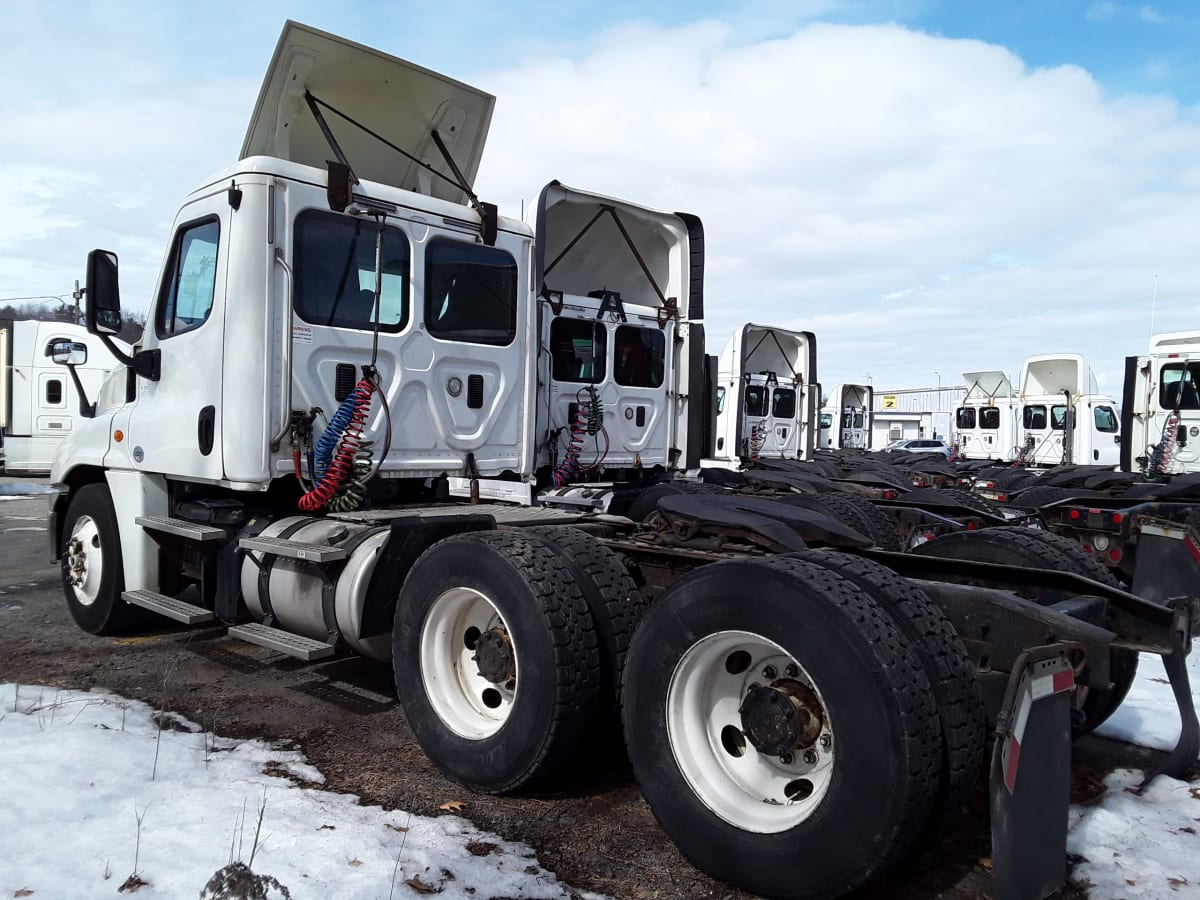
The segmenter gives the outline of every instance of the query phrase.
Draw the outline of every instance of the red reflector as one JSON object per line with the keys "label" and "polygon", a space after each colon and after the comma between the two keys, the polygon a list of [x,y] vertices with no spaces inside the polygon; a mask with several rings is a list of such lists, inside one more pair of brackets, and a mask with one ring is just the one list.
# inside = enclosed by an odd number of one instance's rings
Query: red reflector
{"label": "red reflector", "polygon": [[1083,550],[1088,553],[1089,553],[1093,552],[1093,548],[1091,545],[1085,544],[1083,546]]}
{"label": "red reflector", "polygon": [[1109,551],[1109,555],[1110,559],[1114,562],[1120,561],[1121,557],[1121,550],[1117,548],[1114,548]]}
{"label": "red reflector", "polygon": [[996,498],[998,502],[1007,502],[1008,500],[1007,495],[999,494]]}
{"label": "red reflector", "polygon": [[883,494],[883,499],[887,500],[891,500],[895,499],[895,491],[885,490]]}
{"label": "red reflector", "polygon": [[1112,520],[1113,524],[1120,524],[1123,520],[1123,515],[1120,513],[1114,513],[1112,516]]}
{"label": "red reflector", "polygon": [[925,540],[928,541],[934,540],[935,536],[933,532],[928,532],[925,536]]}
{"label": "red reflector", "polygon": [[1080,518],[1080,511],[1076,509],[1072,509],[1068,512],[1071,519],[1076,520]]}
{"label": "red reflector", "polygon": [[984,484],[985,489],[991,489],[995,487],[994,482],[989,481]]}
{"label": "red reflector", "polygon": [[977,529],[977,524],[976,520],[968,520],[967,526],[967,530],[972,531]]}
{"label": "red reflector", "polygon": [[1099,515],[1101,511],[1098,509],[1089,509],[1088,511],[1089,515]]}

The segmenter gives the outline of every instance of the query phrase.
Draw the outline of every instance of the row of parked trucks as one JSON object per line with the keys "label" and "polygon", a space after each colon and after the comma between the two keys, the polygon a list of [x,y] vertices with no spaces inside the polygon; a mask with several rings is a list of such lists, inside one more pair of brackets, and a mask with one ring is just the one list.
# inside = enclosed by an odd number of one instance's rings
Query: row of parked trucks
{"label": "row of parked trucks", "polygon": [[[473,188],[495,100],[482,91],[369,48],[290,22],[276,47],[237,163],[203,182],[179,208],[142,344],[130,351],[110,341],[121,325],[116,256],[98,249],[87,259],[87,327],[121,361],[55,459],[48,532],[71,614],[85,631],[110,636],[164,617],[188,626],[221,621],[231,636],[309,661],[353,651],[390,666],[411,733],[448,778],[475,790],[505,793],[587,777],[578,759],[625,753],[654,815],[692,863],[724,881],[769,897],[842,897],[941,836],[984,768],[990,769],[995,897],[1043,897],[1064,881],[1070,735],[1092,729],[1120,703],[1142,650],[1163,653],[1176,686],[1200,615],[1195,593],[1162,589],[1156,578],[1200,576],[1198,559],[1171,534],[1137,531],[1158,562],[1128,589],[1069,540],[1018,527],[965,492],[915,487],[917,472],[845,449],[816,453],[812,420],[821,413],[813,335],[749,324],[718,359],[705,353],[704,235],[697,215],[658,211],[552,182],[540,193],[534,226],[500,216]],[[852,443],[870,393],[834,390],[828,430]],[[1168,773],[1196,751],[1195,711],[1180,704],[1186,732]],[[62,340],[52,355],[69,369],[83,364],[74,341]]]}

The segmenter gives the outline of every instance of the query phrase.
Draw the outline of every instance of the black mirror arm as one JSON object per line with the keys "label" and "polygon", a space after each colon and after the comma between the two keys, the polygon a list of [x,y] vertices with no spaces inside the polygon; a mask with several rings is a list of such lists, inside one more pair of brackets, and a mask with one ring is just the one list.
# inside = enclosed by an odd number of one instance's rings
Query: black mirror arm
{"label": "black mirror arm", "polygon": [[160,365],[161,357],[160,350],[156,349],[139,351],[131,355],[126,353],[118,347],[108,334],[98,333],[97,335],[107,348],[121,363],[130,367],[138,375],[153,381],[159,381],[161,373]]}
{"label": "black mirror arm", "polygon": [[88,401],[86,395],[85,390],[79,377],[76,371],[76,365],[68,363],[66,365],[78,395],[79,399],[79,413],[82,418],[94,418],[96,410],[96,404]]}

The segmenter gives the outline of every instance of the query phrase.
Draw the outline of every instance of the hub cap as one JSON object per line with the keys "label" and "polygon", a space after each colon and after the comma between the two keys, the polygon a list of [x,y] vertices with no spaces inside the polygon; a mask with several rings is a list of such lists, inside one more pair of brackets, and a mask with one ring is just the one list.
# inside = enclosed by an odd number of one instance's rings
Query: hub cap
{"label": "hub cap", "polygon": [[448,590],[435,599],[423,623],[420,638],[420,662],[423,685],[431,707],[447,727],[457,735],[470,740],[481,740],[498,732],[506,722],[516,698],[519,668],[516,648],[497,609],[488,597],[473,589],[460,587]]}
{"label": "hub cap", "polygon": [[76,521],[67,542],[66,564],[67,570],[67,580],[73,591],[77,601],[84,606],[90,606],[97,600],[103,571],[103,562],[98,527],[90,516],[82,515]]}
{"label": "hub cap", "polygon": [[801,665],[779,645],[761,635],[740,631],[724,631],[702,638],[682,655],[673,673],[667,697],[666,719],[669,742],[680,772],[700,800],[719,817],[744,831],[775,834],[793,827],[813,814],[826,795],[834,772],[836,744],[830,719],[818,688]]}

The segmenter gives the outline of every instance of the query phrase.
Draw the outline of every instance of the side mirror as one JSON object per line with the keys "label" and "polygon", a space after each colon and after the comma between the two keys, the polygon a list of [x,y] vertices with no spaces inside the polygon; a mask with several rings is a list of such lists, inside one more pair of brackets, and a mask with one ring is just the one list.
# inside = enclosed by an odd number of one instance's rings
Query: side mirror
{"label": "side mirror", "polygon": [[93,250],[88,255],[86,278],[87,313],[86,324],[89,332],[100,335],[118,335],[122,325],[118,279],[118,264],[117,255],[111,251]]}
{"label": "side mirror", "polygon": [[84,365],[87,361],[87,346],[82,343],[63,340],[53,342],[46,348],[46,355],[52,358],[53,362],[58,365],[73,366]]}

